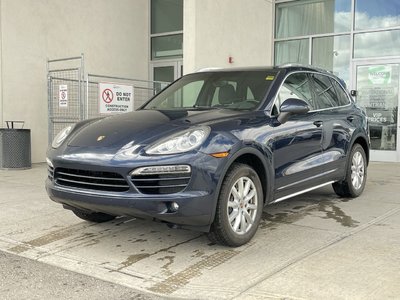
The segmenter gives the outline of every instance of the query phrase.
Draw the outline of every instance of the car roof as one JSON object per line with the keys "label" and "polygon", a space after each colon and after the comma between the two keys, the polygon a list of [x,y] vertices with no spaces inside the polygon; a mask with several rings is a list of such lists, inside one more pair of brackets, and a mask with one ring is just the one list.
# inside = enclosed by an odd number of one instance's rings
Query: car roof
{"label": "car roof", "polygon": [[337,79],[345,88],[346,86],[345,82],[340,78],[331,72],[321,68],[309,65],[300,64],[294,63],[290,63],[288,64],[284,64],[276,66],[259,66],[237,67],[227,68],[213,67],[201,69],[196,72],[224,72],[247,71],[271,71],[276,73],[281,72],[284,76],[291,72],[302,71],[308,71],[315,72],[328,75],[333,77]]}
{"label": "car roof", "polygon": [[288,72],[295,71],[313,71],[321,73],[325,73],[331,75],[333,75],[333,73],[324,69],[309,65],[295,64],[282,64],[284,65],[272,66],[258,66],[238,67],[226,68],[214,67],[204,68],[197,71],[198,72],[221,72],[244,71],[258,71],[267,70],[280,71],[280,70]]}

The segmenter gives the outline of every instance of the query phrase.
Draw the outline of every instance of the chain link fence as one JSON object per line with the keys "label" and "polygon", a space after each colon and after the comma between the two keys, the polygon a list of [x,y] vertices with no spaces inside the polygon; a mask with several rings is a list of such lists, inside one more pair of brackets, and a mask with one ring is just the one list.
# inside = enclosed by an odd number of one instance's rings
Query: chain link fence
{"label": "chain link fence", "polygon": [[133,91],[133,110],[136,110],[167,85],[169,83],[140,80],[127,78],[102,75],[88,74],[86,80],[86,100],[87,113],[86,118],[93,118],[106,115],[100,112],[100,106],[102,101],[103,101],[101,93],[101,84],[113,84],[132,87]]}
{"label": "chain link fence", "polygon": [[83,97],[83,86],[84,58],[82,54],[81,56],[59,59],[47,60],[48,84],[48,139],[50,143],[60,130],[69,125],[84,119],[85,111],[82,101]]}
{"label": "chain link fence", "polygon": [[127,88],[133,92],[129,99],[129,102],[133,101],[131,108],[135,110],[142,105],[153,96],[170,83],[158,82],[111,76],[104,75],[88,74],[85,77],[84,68],[84,58],[83,54],[81,56],[47,61],[48,81],[48,139],[49,143],[53,140],[56,134],[65,127],[85,119],[111,115],[118,112],[112,112],[102,113],[101,107],[106,99],[102,98],[102,92],[101,87],[108,84],[118,85],[118,87]]}

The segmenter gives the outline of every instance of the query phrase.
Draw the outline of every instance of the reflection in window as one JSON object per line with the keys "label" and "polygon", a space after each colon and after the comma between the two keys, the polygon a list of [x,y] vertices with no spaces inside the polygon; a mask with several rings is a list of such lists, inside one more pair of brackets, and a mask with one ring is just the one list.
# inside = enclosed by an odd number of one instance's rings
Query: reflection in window
{"label": "reflection in window", "polygon": [[400,25],[400,4],[399,0],[356,0],[355,5],[355,30],[383,28],[398,26]]}
{"label": "reflection in window", "polygon": [[335,92],[334,88],[330,79],[328,76],[319,75],[317,74],[312,75],[314,80],[315,96],[314,105],[316,109],[324,109],[334,107],[339,105],[339,101]]}
{"label": "reflection in window", "polygon": [[312,54],[312,64],[327,70],[333,71],[333,73],[343,79],[348,85],[349,81],[350,49],[350,35],[344,35],[342,36],[329,37],[315,38],[313,39]]}
{"label": "reflection in window", "polygon": [[400,30],[393,30],[389,31],[368,33],[361,33],[355,35],[354,44],[354,57],[357,58],[378,57],[389,56],[395,56],[400,55]]}
{"label": "reflection in window", "polygon": [[306,102],[310,106],[310,110],[314,108],[312,101],[312,95],[311,90],[310,79],[307,73],[294,73],[287,78],[281,87],[277,96],[272,112],[273,115],[277,115],[279,113],[279,109],[283,102],[289,98],[293,98],[300,99]]}
{"label": "reflection in window", "polygon": [[371,144],[372,150],[396,150],[396,143],[398,120],[399,74],[400,69],[398,64],[388,64],[384,65],[357,66],[357,104],[366,109],[369,125]]}
{"label": "reflection in window", "polygon": [[275,64],[280,65],[286,63],[294,63],[309,64],[309,39],[302,39],[300,40],[296,40],[277,42],[275,44]]}
{"label": "reflection in window", "polygon": [[343,87],[335,80],[331,78],[332,85],[334,86],[336,93],[339,102],[338,103],[339,106],[344,106],[349,104],[350,102],[350,100],[348,96],[343,89]]}
{"label": "reflection in window", "polygon": [[316,34],[342,32],[350,31],[351,27],[351,1],[347,0],[306,0],[304,1],[296,1],[285,3],[280,3],[276,5],[276,27],[275,38],[283,38]]}

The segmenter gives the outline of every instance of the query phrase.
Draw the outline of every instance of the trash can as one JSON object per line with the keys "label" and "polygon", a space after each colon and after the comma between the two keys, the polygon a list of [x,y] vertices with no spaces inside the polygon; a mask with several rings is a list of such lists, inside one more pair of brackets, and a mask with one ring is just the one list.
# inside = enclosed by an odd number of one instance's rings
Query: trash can
{"label": "trash can", "polygon": [[[6,121],[7,128],[0,128],[0,169],[27,169],[31,168],[31,133],[29,129],[23,129],[24,125],[24,121]],[[15,124],[20,124],[21,128],[14,128]]]}

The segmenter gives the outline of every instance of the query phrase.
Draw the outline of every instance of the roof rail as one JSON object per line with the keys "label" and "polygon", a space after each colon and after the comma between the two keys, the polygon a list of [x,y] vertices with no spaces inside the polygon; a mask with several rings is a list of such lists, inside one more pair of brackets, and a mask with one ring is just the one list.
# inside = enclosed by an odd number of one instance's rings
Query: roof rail
{"label": "roof rail", "polygon": [[310,69],[315,70],[321,72],[323,72],[333,74],[333,72],[329,70],[328,70],[318,67],[312,65],[308,65],[297,63],[287,63],[279,65],[276,67],[280,68],[297,67],[301,67]]}
{"label": "roof rail", "polygon": [[205,72],[210,71],[223,69],[220,67],[208,67],[206,68],[202,68],[195,71],[198,72]]}

